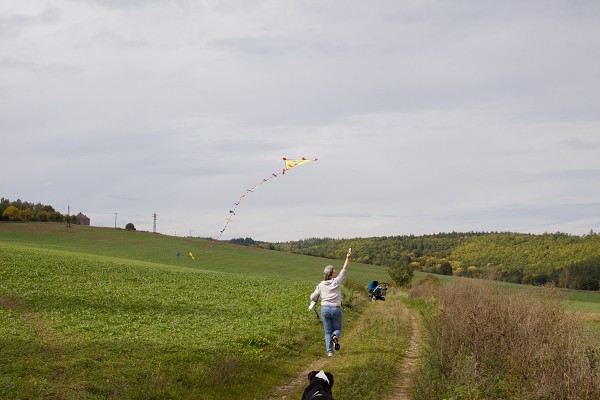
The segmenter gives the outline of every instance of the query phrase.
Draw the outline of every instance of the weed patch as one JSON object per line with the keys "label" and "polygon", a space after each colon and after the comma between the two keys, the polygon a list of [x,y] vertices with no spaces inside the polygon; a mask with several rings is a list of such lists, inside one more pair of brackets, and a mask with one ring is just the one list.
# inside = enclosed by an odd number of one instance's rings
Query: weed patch
{"label": "weed patch", "polygon": [[539,399],[557,398],[566,399],[595,399],[600,397],[598,338],[586,328],[578,315],[566,311],[564,294],[556,289],[508,291],[499,289],[488,281],[459,279],[447,285],[430,285],[413,289],[416,295],[435,299],[437,307],[427,314],[424,323],[426,343],[423,366],[415,383],[414,394],[416,398],[499,399],[516,398]]}

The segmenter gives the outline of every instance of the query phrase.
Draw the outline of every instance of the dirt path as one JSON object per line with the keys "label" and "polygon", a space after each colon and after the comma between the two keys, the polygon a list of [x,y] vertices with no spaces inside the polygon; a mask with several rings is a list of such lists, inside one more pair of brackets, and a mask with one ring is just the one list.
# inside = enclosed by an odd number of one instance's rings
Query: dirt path
{"label": "dirt path", "polygon": [[[307,379],[308,374],[312,371],[325,370],[329,362],[333,358],[325,357],[325,356],[315,360],[308,365],[294,377],[291,381],[284,385],[274,388],[275,396],[268,399],[269,400],[288,400],[295,399],[294,395],[302,388],[306,386],[308,382]],[[351,342],[355,336],[362,332],[361,328],[365,324],[361,324],[359,320],[356,325],[357,328],[349,332],[344,334],[342,338],[343,342]],[[364,313],[361,319],[364,319],[367,313]]]}
{"label": "dirt path", "polygon": [[[408,400],[410,385],[417,368],[421,345],[421,334],[419,320],[415,312],[410,311],[405,305],[402,305],[402,310],[395,309],[396,311],[406,315],[411,327],[411,338],[405,354],[400,372],[394,385],[393,395],[389,400]],[[298,394],[307,383],[307,376],[309,372],[316,370],[327,369],[327,365],[334,358],[322,357],[315,360],[308,365],[304,366],[300,372],[286,384],[275,388],[273,397],[268,400],[287,400],[296,399]],[[369,325],[370,314],[367,308],[363,313],[359,319],[355,324],[353,330],[344,335],[343,342],[350,344],[355,337],[358,341]],[[391,308],[398,307],[398,303],[392,305],[390,301],[386,307]],[[384,304],[378,302],[379,307]]]}
{"label": "dirt path", "polygon": [[326,369],[326,365],[328,364],[328,359],[322,358],[314,361],[295,377],[288,384],[275,388],[275,397],[268,398],[271,400],[284,400],[291,399],[291,395],[297,391],[302,387],[306,386],[307,382],[307,377],[310,372],[314,370],[319,370]]}
{"label": "dirt path", "polygon": [[410,344],[406,352],[402,368],[395,385],[393,392],[393,396],[388,399],[390,400],[409,400],[409,392],[411,383],[417,369],[420,356],[422,339],[419,322],[414,312],[411,312],[410,320],[411,322],[412,334]]}

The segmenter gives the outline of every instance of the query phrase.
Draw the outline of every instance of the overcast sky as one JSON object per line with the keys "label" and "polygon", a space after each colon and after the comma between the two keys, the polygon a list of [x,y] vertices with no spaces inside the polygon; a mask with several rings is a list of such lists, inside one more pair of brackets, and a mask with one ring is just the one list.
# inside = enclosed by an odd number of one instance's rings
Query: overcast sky
{"label": "overcast sky", "polygon": [[217,237],[238,198],[249,188],[283,168],[282,158],[319,158],[267,182],[244,198],[222,238],[252,237],[256,240],[284,241],[315,237],[347,238],[460,231],[565,232],[577,235],[600,230],[600,2],[593,0],[552,1],[318,0],[305,1],[193,0],[1,0],[0,5],[0,118],[1,152],[0,197],[53,205],[59,212],[85,213],[96,227],[132,224],[139,230],[153,230],[153,213],[157,214],[157,231],[168,235]]}

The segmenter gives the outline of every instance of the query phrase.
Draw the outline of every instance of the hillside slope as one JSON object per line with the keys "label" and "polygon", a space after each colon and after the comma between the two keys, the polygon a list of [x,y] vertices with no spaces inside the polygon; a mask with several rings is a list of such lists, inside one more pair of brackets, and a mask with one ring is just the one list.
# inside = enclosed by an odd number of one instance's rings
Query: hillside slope
{"label": "hillside slope", "polygon": [[[220,272],[228,272],[252,276],[317,282],[321,279],[323,268],[329,264],[341,267],[342,259],[337,260],[275,251],[254,247],[241,246],[220,242],[209,248],[210,241],[118,229],[80,226],[67,227],[63,224],[51,223],[16,223],[0,222],[0,242],[24,245],[31,247],[51,249],[80,253],[110,256],[124,259],[187,267]],[[371,280],[388,281],[389,277],[385,268],[379,266],[353,263],[349,276],[353,280],[366,287]],[[189,256],[190,252],[194,255],[194,260]]]}

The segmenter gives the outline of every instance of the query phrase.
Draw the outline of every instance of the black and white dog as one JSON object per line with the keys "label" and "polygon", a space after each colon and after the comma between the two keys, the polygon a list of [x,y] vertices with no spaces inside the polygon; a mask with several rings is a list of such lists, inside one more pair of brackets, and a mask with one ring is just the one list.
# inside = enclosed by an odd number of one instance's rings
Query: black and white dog
{"label": "black and white dog", "polygon": [[320,371],[311,371],[308,375],[308,385],[305,389],[301,400],[321,399],[319,400],[334,400],[331,389],[334,383],[334,379],[331,373],[322,370]]}

